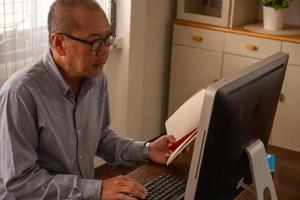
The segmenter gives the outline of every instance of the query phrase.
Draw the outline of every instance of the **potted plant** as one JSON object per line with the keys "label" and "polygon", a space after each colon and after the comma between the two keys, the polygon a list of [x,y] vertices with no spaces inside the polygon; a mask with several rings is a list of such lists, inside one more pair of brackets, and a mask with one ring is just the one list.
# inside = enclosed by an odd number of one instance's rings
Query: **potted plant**
{"label": "potted plant", "polygon": [[263,6],[263,15],[264,29],[269,30],[281,30],[283,27],[283,23],[284,13],[286,9],[289,5],[289,1],[292,1],[290,0],[262,0]]}

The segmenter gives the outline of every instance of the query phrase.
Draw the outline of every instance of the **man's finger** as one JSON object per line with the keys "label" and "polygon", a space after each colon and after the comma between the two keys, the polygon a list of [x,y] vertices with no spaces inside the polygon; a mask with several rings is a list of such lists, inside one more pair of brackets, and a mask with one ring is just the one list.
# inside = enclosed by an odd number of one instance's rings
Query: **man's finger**
{"label": "man's finger", "polygon": [[134,187],[136,186],[129,185],[119,188],[120,193],[123,193],[128,195],[129,196],[134,198],[145,199],[147,195],[147,193],[145,193],[142,191],[141,191],[137,188]]}
{"label": "man's finger", "polygon": [[124,179],[122,191],[121,191],[122,193],[133,194],[139,197],[142,195],[145,196],[147,195],[147,191],[145,187],[134,179],[124,176],[123,177]]}
{"label": "man's finger", "polygon": [[168,135],[167,137],[168,143],[172,143],[171,144],[176,142],[176,138],[172,135]]}

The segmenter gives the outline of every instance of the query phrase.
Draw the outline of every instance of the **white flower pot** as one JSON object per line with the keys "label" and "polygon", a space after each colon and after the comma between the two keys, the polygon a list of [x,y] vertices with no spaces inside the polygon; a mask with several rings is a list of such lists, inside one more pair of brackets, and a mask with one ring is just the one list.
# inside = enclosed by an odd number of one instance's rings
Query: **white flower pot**
{"label": "white flower pot", "polygon": [[271,7],[263,6],[263,19],[264,29],[269,30],[281,30],[283,27],[283,23],[285,11],[286,9],[275,10],[275,9]]}

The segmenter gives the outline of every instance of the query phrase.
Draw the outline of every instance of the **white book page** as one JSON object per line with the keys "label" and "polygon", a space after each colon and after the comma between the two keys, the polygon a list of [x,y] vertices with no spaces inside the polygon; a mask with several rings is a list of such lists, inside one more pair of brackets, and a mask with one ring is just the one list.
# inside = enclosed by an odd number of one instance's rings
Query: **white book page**
{"label": "white book page", "polygon": [[176,111],[165,123],[166,130],[168,135],[174,135],[177,141],[178,140],[191,131],[199,126],[201,112],[204,98],[205,94],[205,89],[202,89],[199,91],[190,98],[182,105],[176,110]]}

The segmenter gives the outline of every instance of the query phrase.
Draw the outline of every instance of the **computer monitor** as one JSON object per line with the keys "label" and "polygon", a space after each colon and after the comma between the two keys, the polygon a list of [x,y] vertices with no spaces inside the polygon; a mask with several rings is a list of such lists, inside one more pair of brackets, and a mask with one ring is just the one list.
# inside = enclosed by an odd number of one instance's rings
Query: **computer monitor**
{"label": "computer monitor", "polygon": [[[269,139],[277,106],[286,70],[288,58],[288,54],[281,52],[270,57],[266,58],[230,77],[221,80],[208,86],[206,89],[200,121],[198,133],[194,148],[185,195],[186,200],[196,199],[207,200],[232,200],[244,190],[241,188],[237,189],[241,180],[249,186],[252,182],[251,169],[249,160],[246,152],[246,148],[259,139],[263,142],[262,147],[267,146]],[[263,160],[267,163],[266,156]],[[259,161],[259,166],[264,161]]]}

